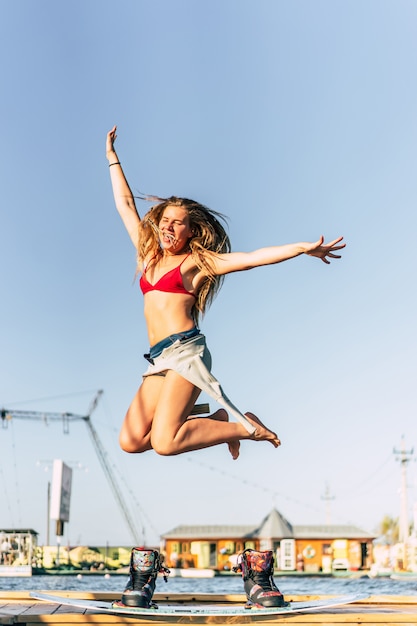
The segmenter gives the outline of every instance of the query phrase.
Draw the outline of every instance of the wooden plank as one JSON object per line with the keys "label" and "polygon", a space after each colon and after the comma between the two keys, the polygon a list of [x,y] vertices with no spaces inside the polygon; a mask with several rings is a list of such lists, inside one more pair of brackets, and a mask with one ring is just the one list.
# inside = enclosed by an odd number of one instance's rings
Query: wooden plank
{"label": "wooden plank", "polygon": [[3,604],[1,608],[1,612],[2,614],[11,615],[18,615],[24,611],[29,606],[31,605],[27,604],[24,604],[11,602],[7,604]]}
{"label": "wooden plank", "polygon": [[[37,624],[57,624],[61,626],[68,626],[86,624],[103,625],[101,626],[132,624],[147,626],[164,623],[199,624],[205,623],[216,624],[232,624],[236,626],[245,626],[254,622],[250,616],[234,616],[222,617],[198,618],[186,617],[170,619],[163,618],[163,622],[154,620],[133,618],[122,616],[102,615],[89,612],[85,614],[59,614],[44,616],[35,616],[24,619],[24,616],[19,617],[15,623],[28,625]],[[339,613],[333,612],[327,613],[280,617],[275,619],[269,618],[255,621],[259,624],[265,625],[274,624],[294,624],[306,626],[334,626],[342,624],[348,625],[385,626],[416,626],[417,619],[404,614],[387,614],[383,615],[354,613],[350,614]]]}

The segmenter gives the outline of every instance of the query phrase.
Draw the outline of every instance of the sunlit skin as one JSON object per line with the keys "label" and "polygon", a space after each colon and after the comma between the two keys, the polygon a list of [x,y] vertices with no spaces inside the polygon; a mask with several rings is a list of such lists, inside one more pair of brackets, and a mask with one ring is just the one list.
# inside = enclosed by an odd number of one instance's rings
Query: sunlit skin
{"label": "sunlit skin", "polygon": [[[269,441],[275,448],[281,443],[276,433],[270,430],[251,412],[244,413],[249,421],[256,427],[254,433],[250,435],[241,423],[230,422],[226,411],[221,409],[207,417],[188,417],[201,391],[173,370],[168,370],[165,376],[149,376],[144,378],[127,412],[120,433],[120,445],[125,452],[138,453],[153,449],[161,455],[174,455],[226,443],[234,460],[239,457],[240,440]],[[197,294],[206,279],[206,273],[199,268],[190,253],[189,246],[193,233],[187,210],[179,206],[167,205],[157,226],[162,253],[159,259],[143,259],[147,268],[146,277],[153,285],[167,272],[178,266],[183,261],[181,271],[184,287],[190,294],[150,291],[144,295],[144,313],[147,326],[149,345],[153,345],[170,335],[192,329],[195,325],[191,312],[195,301],[193,294]],[[235,252],[216,255],[212,260],[215,275],[219,276],[267,265],[276,264],[303,254],[321,259],[324,263],[329,264],[331,259],[340,259],[339,251],[345,247],[342,236],[326,244],[321,236],[316,242],[302,242],[262,248],[251,252]],[[110,174],[116,207],[135,247],[137,243],[138,227],[141,219],[138,213],[133,195],[125,177],[114,147],[116,136],[116,126],[107,134],[106,153],[110,167]]]}

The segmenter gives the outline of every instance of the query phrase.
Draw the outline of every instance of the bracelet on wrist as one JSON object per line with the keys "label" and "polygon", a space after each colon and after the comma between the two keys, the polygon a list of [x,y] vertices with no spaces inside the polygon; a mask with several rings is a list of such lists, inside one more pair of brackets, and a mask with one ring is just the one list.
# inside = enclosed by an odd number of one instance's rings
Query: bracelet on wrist
{"label": "bracelet on wrist", "polygon": [[122,164],[118,161],[110,164],[109,163],[109,167],[110,167],[114,165],[120,165]]}

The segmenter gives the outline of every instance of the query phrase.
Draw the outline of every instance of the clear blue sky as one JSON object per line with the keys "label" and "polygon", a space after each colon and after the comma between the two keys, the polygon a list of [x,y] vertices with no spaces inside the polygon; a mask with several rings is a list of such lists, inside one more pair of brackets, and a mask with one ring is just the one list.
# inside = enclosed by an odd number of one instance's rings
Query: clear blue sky
{"label": "clear blue sky", "polygon": [[[412,0],[210,0],[92,0],[52,1],[8,0],[0,5],[2,174],[0,286],[0,406],[17,410],[86,412],[96,389],[105,390],[93,419],[122,492],[148,543],[180,523],[257,523],[275,506],[293,523],[325,523],[327,506],[333,523],[350,522],[373,532],[384,515],[400,515],[400,466],[393,451],[404,435],[407,450],[417,444],[416,326],[417,88],[417,4]],[[142,313],[142,297],[134,280],[135,254],[113,205],[104,148],[106,131],[118,124],[118,152],[134,192],[193,197],[228,216],[233,250],[249,250],[268,245],[343,235],[348,245],[341,261],[328,265],[303,256],[285,264],[230,276],[202,324],[214,359],[214,373],[240,408],[258,413],[280,436],[284,445],[278,450],[265,443],[244,442],[240,459],[233,463],[225,446],[173,458],[125,455],[118,449],[117,432],[146,365],[142,355],[148,348]],[[45,542],[48,463],[56,457],[85,469],[74,470],[71,519],[65,530],[64,542],[131,544],[132,539],[104,477],[83,423],[73,423],[67,436],[61,425],[15,420],[0,430],[0,526],[33,527]],[[410,512],[415,496],[416,464],[408,465]],[[324,500],[327,485],[332,501]]]}

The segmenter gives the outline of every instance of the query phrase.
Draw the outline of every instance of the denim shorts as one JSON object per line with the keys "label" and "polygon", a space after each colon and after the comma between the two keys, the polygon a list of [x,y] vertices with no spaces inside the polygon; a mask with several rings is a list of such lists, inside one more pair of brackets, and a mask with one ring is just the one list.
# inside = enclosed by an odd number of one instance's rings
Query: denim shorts
{"label": "denim shorts", "polygon": [[153,364],[155,358],[161,355],[163,350],[168,347],[174,344],[176,340],[184,341],[200,334],[200,330],[196,327],[195,327],[190,330],[177,333],[171,335],[156,343],[154,346],[150,347],[149,353],[144,355],[144,358]]}

